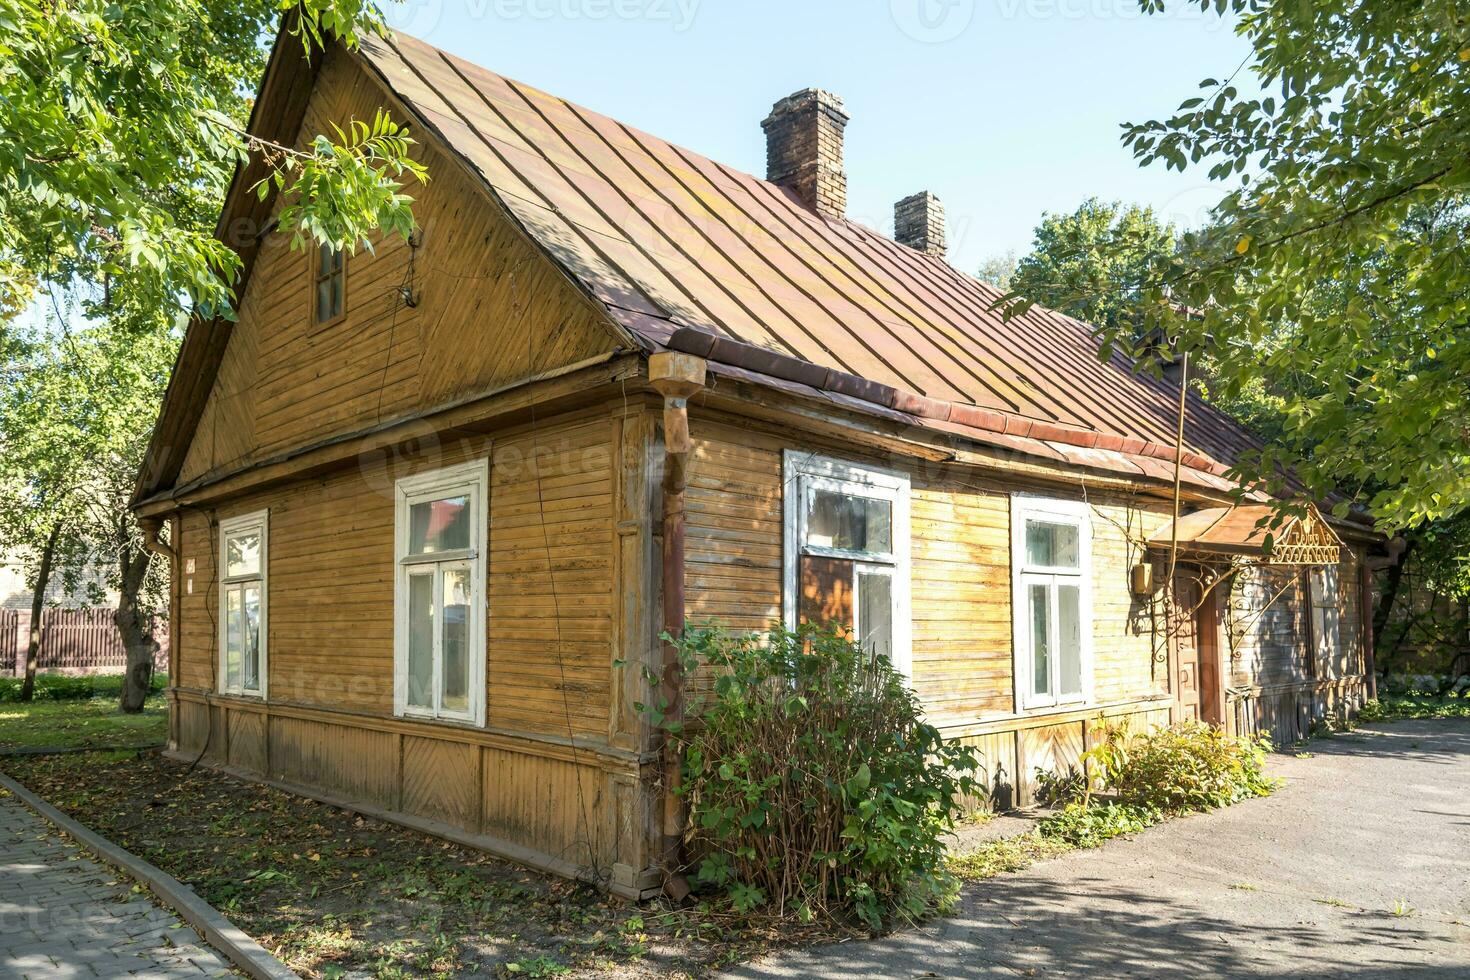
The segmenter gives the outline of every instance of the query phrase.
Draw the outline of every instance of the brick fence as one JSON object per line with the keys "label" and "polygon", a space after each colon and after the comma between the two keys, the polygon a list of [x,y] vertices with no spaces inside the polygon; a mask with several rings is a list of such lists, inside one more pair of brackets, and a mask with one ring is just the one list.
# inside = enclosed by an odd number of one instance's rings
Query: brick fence
{"label": "brick fence", "polygon": [[[110,608],[86,609],[44,609],[42,615],[39,671],[80,675],[98,673],[121,673],[126,667],[126,654]],[[23,676],[30,626],[30,611],[0,610],[0,675]],[[160,622],[154,631],[162,646],[155,658],[155,670],[166,671],[168,656],[166,630]]]}

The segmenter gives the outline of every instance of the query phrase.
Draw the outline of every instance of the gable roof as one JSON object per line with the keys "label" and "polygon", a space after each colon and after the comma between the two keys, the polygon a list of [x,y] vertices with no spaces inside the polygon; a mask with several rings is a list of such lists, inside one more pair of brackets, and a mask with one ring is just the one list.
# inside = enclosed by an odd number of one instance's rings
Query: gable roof
{"label": "gable roof", "polygon": [[[708,357],[713,374],[791,391],[1058,465],[1081,466],[1154,481],[1173,480],[1179,389],[1135,372],[1121,354],[1102,360],[1090,326],[1039,306],[1006,322],[994,307],[1001,293],[936,258],[903,246],[855,222],[825,217],[805,206],[792,192],[455,57],[414,38],[398,34],[363,40],[355,57],[482,183],[491,197],[568,277],[605,310],[613,327],[646,353],[672,348]],[[229,323],[192,322],[165,399],[136,500],[171,486],[219,366]],[[1241,427],[1190,392],[1181,457],[1183,481],[1218,493],[1236,487],[1224,474],[1237,454],[1258,444]],[[299,124],[316,68],[288,52],[299,41],[281,32],[251,122],[251,131],[288,142]],[[244,211],[259,212],[251,173],[238,173],[219,226],[224,230]],[[242,296],[256,244],[250,241],[238,293]]]}
{"label": "gable roof", "polygon": [[[1172,480],[1179,388],[1135,373],[1121,354],[1102,360],[1090,326],[1039,306],[1007,322],[995,307],[1002,293],[938,259],[903,246],[853,221],[828,218],[805,206],[792,192],[456,57],[409,36],[364,40],[360,53],[392,92],[477,173],[514,219],[648,351],[673,348],[711,358],[714,372],[804,392],[854,407],[875,408],[909,421],[1050,461],[1107,469],[1138,477]],[[1185,480],[1217,491],[1234,488],[1222,475],[1239,452],[1258,444],[1240,427],[1191,392],[1184,437]]]}

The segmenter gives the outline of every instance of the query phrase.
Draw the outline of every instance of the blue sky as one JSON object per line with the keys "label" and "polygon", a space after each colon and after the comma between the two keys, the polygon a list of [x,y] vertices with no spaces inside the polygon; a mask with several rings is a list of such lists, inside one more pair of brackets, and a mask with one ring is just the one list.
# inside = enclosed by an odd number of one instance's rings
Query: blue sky
{"label": "blue sky", "polygon": [[987,255],[1013,250],[1024,254],[1043,211],[1069,211],[1089,195],[1151,204],[1176,223],[1196,225],[1221,192],[1200,171],[1166,172],[1160,165],[1141,170],[1118,140],[1120,122],[1166,116],[1206,78],[1230,76],[1247,54],[1247,45],[1220,19],[1174,2],[1164,15],[1142,16],[1133,0],[531,0],[411,0],[386,4],[391,24],[449,51],[749,172],[764,175],[764,138],[758,123],[778,98],[811,85],[842,95],[851,116],[846,145],[850,218],[890,230],[893,201],[918,190],[930,189],[944,201],[950,222],[951,262],[972,273]]}

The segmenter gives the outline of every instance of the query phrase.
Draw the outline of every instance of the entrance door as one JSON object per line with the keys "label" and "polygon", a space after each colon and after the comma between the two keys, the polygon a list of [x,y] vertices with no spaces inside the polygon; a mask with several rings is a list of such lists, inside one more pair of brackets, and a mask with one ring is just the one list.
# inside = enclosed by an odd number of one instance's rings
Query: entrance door
{"label": "entrance door", "polygon": [[1170,613],[1171,657],[1177,706],[1174,720],[1203,721],[1218,725],[1223,724],[1224,679],[1221,658],[1221,635],[1217,589],[1203,587],[1204,570],[1196,565],[1177,569],[1174,586],[1174,606]]}
{"label": "entrance door", "polygon": [[1175,575],[1171,616],[1171,636],[1174,653],[1175,693],[1177,702],[1176,721],[1196,721],[1201,719],[1201,657],[1198,613],[1200,605],[1201,591],[1196,569],[1178,569]]}

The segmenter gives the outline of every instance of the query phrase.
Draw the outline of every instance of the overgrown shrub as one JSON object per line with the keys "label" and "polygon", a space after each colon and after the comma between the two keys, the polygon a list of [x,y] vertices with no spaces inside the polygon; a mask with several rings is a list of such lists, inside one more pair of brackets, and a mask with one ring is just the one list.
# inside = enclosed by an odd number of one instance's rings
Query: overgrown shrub
{"label": "overgrown shrub", "polygon": [[1384,692],[1379,699],[1367,700],[1355,720],[1364,723],[1399,720],[1450,718],[1470,718],[1470,694],[1440,694],[1417,690],[1398,694]]}
{"label": "overgrown shrub", "polygon": [[875,931],[898,919],[917,919],[947,904],[957,887],[945,864],[942,835],[952,827],[964,795],[976,791],[974,749],[944,741],[936,729],[922,722],[918,699],[886,660],[869,655],[839,635],[804,627],[796,632],[775,628],[765,635],[736,635],[717,629],[690,629],[677,646],[686,672],[711,679],[706,694],[689,696],[684,725],[674,732],[685,752],[682,790],[688,804],[696,882],[725,896],[742,914],[758,910],[803,919],[858,919]]}
{"label": "overgrown shrub", "polygon": [[1263,770],[1271,745],[1269,736],[1242,737],[1229,735],[1205,723],[1183,723],[1137,734],[1122,724],[1103,723],[1103,739],[1083,756],[1098,786],[1124,804],[1174,813],[1211,809],[1251,797],[1268,795],[1276,784]]}
{"label": "overgrown shrub", "polygon": [[[120,698],[123,675],[70,676],[57,674],[37,674],[34,699],[38,701],[56,701],[83,700],[95,698]],[[23,678],[0,678],[0,703],[18,701]],[[167,674],[155,673],[152,679],[152,692],[162,691],[167,684]]]}
{"label": "overgrown shrub", "polygon": [[1071,802],[1059,811],[1042,818],[1036,830],[1043,837],[1077,848],[1095,847],[1112,838],[1142,831],[1164,819],[1162,812],[1154,807],[1120,803],[1090,804],[1082,802]]}

